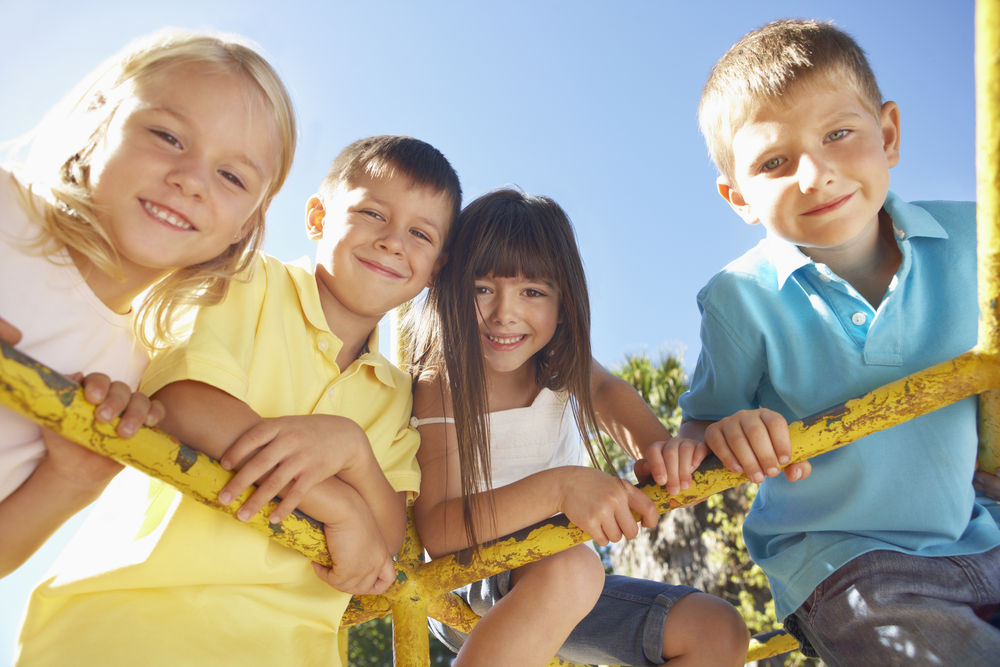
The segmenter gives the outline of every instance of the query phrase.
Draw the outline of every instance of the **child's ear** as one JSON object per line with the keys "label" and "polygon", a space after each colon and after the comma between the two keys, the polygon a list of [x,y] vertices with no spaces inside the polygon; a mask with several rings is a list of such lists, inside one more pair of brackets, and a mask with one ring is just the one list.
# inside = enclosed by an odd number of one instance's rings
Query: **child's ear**
{"label": "child's ear", "polygon": [[899,162],[900,132],[900,117],[898,105],[894,101],[889,101],[882,105],[880,120],[884,151],[886,155],[889,168],[893,167]]}
{"label": "child's ear", "polygon": [[747,224],[754,225],[760,222],[759,218],[751,210],[750,206],[739,192],[730,186],[723,176],[719,176],[717,180],[717,188],[720,195]]}
{"label": "child's ear", "polygon": [[441,269],[447,261],[449,255],[445,252],[441,252],[432,269],[431,274],[426,286],[429,288],[433,286]]}
{"label": "child's ear", "polygon": [[315,195],[308,200],[306,207],[306,224],[307,234],[310,240],[317,241],[323,238],[323,227],[325,220],[325,209],[322,201],[320,197]]}

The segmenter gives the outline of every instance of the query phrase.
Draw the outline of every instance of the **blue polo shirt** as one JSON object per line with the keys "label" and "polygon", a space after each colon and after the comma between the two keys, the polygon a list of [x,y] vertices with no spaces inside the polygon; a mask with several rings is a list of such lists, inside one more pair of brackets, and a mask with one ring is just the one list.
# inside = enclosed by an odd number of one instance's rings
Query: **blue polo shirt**
{"label": "blue polo shirt", "polygon": [[[891,219],[903,260],[880,306],[874,310],[861,295],[824,265],[814,263],[794,245],[771,236],[717,274],[697,296],[702,316],[702,349],[689,391],[680,398],[684,418],[716,421],[743,409],[768,408],[782,414],[791,423],[970,350],[977,338],[975,203],[941,202],[904,203],[890,192],[884,206]],[[929,557],[979,553],[1000,545],[1000,528],[977,499],[971,483],[977,452],[977,399],[972,397],[812,459],[813,475],[793,485],[782,476],[764,481],[743,526],[749,555],[768,575],[779,621],[795,611],[825,578],[855,557],[881,548]]]}

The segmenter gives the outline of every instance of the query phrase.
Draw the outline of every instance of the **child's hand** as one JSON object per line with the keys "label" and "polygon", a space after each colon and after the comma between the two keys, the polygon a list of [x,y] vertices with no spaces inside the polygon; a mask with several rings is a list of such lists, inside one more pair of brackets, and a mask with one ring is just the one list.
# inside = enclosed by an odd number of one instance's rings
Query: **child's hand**
{"label": "child's hand", "polygon": [[268,419],[249,429],[224,454],[220,462],[224,469],[240,469],[219,493],[219,502],[228,505],[254,483],[259,481],[259,488],[243,505],[237,513],[239,519],[247,521],[276,496],[283,495],[279,505],[269,518],[272,523],[278,523],[290,514],[313,487],[327,479],[352,467],[362,456],[371,455],[370,445],[363,429],[350,419],[329,415],[307,415]]}
{"label": "child's hand", "polygon": [[337,590],[354,595],[364,594],[377,595],[384,593],[395,580],[396,576],[395,566],[373,516],[365,504],[361,501],[356,511],[345,513],[343,520],[335,524],[325,524],[325,531],[328,547],[334,564],[331,569],[314,562],[313,567],[318,577]]}
{"label": "child's hand", "polygon": [[637,461],[634,470],[639,481],[651,476],[658,485],[666,487],[668,494],[675,495],[690,488],[693,473],[710,452],[707,444],[689,438],[673,437],[666,441],[656,442],[647,448],[644,459]]}
{"label": "child's hand", "polygon": [[[69,377],[83,384],[85,400],[97,406],[95,413],[97,422],[109,423],[121,413],[121,418],[116,430],[119,436],[125,438],[132,437],[142,425],[154,426],[165,416],[165,407],[158,401],[152,401],[142,393],[134,392],[123,382],[113,382],[104,374],[96,373],[83,377],[79,372]],[[102,489],[124,467],[115,461],[78,445],[48,429],[42,429],[43,439],[48,451],[45,464],[69,484],[76,486]]]}
{"label": "child's hand", "polygon": [[21,340],[21,331],[0,317],[0,340],[10,345],[15,345]]}
{"label": "child's hand", "polygon": [[973,486],[980,491],[993,500],[1000,501],[1000,475],[1000,469],[995,470],[993,474],[983,471],[978,470],[978,461],[977,464],[977,471],[974,476],[973,482]]}
{"label": "child's hand", "polygon": [[[705,442],[729,470],[739,473],[744,471],[752,481],[759,483],[765,479],[765,475],[773,477],[778,475],[791,458],[791,447],[787,422],[779,413],[766,409],[741,411],[709,426],[705,433]],[[788,479],[793,482],[808,477],[811,472],[811,465],[807,461],[788,466],[785,472]]]}
{"label": "child's hand", "polygon": [[638,526],[633,511],[641,515],[641,524],[648,528],[655,526],[658,520],[656,506],[648,496],[633,485],[593,468],[566,466],[563,479],[558,507],[572,522],[590,535],[598,544],[605,546],[611,542],[618,542],[621,538],[632,539],[638,534]]}
{"label": "child's hand", "polygon": [[120,415],[120,420],[115,432],[122,438],[131,438],[143,425],[152,427],[158,424],[166,414],[165,408],[161,402],[149,399],[144,393],[133,392],[129,386],[119,381],[112,382],[108,376],[100,373],[94,373],[84,377],[79,372],[69,377],[82,384],[85,400],[96,406],[95,417],[98,422],[107,424]]}

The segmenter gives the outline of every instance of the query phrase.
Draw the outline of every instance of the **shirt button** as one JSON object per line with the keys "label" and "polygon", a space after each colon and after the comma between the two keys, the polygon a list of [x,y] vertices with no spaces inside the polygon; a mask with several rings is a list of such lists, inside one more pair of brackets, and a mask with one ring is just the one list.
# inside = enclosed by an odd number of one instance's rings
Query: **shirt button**
{"label": "shirt button", "polygon": [[335,388],[330,388],[327,393],[328,393],[328,396],[332,398],[335,394]]}
{"label": "shirt button", "polygon": [[329,345],[329,342],[325,340],[321,340],[318,344],[318,347],[320,351],[324,351],[324,352],[328,349]]}
{"label": "shirt button", "polygon": [[820,275],[820,279],[825,282],[829,283],[833,279],[829,276],[821,273]]}
{"label": "shirt button", "polygon": [[856,325],[862,325],[866,323],[867,318],[864,313],[859,312],[852,315],[852,322]]}

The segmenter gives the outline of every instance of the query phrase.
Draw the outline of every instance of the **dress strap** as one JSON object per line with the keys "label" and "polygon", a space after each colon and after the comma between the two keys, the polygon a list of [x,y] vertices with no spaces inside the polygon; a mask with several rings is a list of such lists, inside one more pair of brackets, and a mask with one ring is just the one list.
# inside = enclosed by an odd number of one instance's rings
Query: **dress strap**
{"label": "dress strap", "polygon": [[410,424],[413,428],[418,428],[422,425],[429,424],[455,424],[454,418],[446,417],[431,417],[423,419],[419,419],[415,417],[411,417]]}

